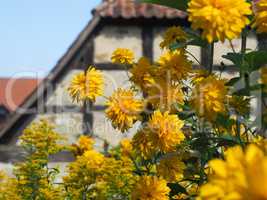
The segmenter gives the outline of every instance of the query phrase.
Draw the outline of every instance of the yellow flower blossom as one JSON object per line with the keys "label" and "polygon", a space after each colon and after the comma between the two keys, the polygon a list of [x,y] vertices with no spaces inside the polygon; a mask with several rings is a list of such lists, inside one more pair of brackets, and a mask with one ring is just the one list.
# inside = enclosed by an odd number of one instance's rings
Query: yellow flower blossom
{"label": "yellow flower blossom", "polygon": [[133,143],[133,147],[141,156],[142,157],[146,159],[150,158],[156,150],[151,141],[148,134],[145,130],[146,128],[142,129],[141,129],[134,135],[132,143]]}
{"label": "yellow flower blossom", "polygon": [[94,141],[91,137],[84,135],[83,135],[79,137],[78,142],[77,144],[72,145],[74,153],[76,154],[74,155],[81,155],[85,152],[93,149]]}
{"label": "yellow flower blossom", "polygon": [[151,118],[148,123],[148,127],[146,128],[149,133],[149,137],[151,141],[153,146],[163,152],[169,152],[175,150],[176,146],[182,142],[185,138],[185,137],[181,129],[183,128],[184,124],[184,122],[180,120],[177,116],[178,115],[172,115],[167,112],[161,113],[161,111],[157,110],[153,113],[153,114]]}
{"label": "yellow flower blossom", "polygon": [[131,78],[130,76],[130,81],[131,81],[138,86],[144,91],[149,85],[154,84],[155,81],[154,80],[150,73],[150,72],[152,69],[152,67],[148,59],[144,57],[141,57],[136,65],[135,63],[130,70]]}
{"label": "yellow flower blossom", "polygon": [[[1,176],[0,179],[0,199],[3,200],[11,200],[9,199],[16,200],[21,200],[23,199],[21,195],[19,195],[18,190],[18,183],[16,179],[14,178],[8,177],[5,173],[1,171],[2,178]],[[28,192],[26,187],[25,189],[24,187],[25,192]]]}
{"label": "yellow flower blossom", "polygon": [[96,97],[103,95],[104,85],[104,81],[103,74],[98,70],[92,67],[91,67],[85,72],[87,73],[82,72],[74,76],[68,89],[69,93],[73,100],[74,101],[80,102],[84,101],[89,100],[94,102],[96,99]]}
{"label": "yellow flower blossom", "polygon": [[178,156],[179,155],[166,155],[165,157],[161,159],[159,165],[157,165],[157,171],[158,175],[162,177],[169,182],[176,182],[182,179],[183,177],[183,172],[186,167],[185,165]]}
{"label": "yellow flower blossom", "polygon": [[209,76],[211,76],[209,72],[210,71],[204,70],[194,70],[193,74],[192,75],[191,83],[194,85],[198,84],[200,82]]}
{"label": "yellow flower blossom", "polygon": [[160,46],[163,50],[163,48],[168,47],[172,44],[177,41],[181,42],[185,42],[187,39],[187,35],[183,30],[181,27],[174,26],[169,28],[168,28],[164,35],[163,41],[160,44]]}
{"label": "yellow flower blossom", "polygon": [[140,179],[133,190],[132,196],[132,200],[167,200],[169,199],[168,195],[170,191],[169,187],[167,186],[167,182],[163,179],[155,177],[149,176],[144,176],[140,178]]}
{"label": "yellow flower blossom", "polygon": [[111,121],[114,128],[118,129],[123,132],[127,131],[128,129],[132,127],[136,120],[138,119],[139,115],[143,108],[143,104],[142,101],[134,98],[134,93],[132,90],[128,90],[120,88],[113,93],[111,97],[110,96],[107,103],[106,103],[108,107],[106,110],[106,115]]}
{"label": "yellow flower blossom", "polygon": [[201,29],[203,38],[207,39],[210,43],[214,41],[219,40],[224,42],[226,38],[231,40],[239,37],[242,30],[250,22],[247,16],[252,14],[251,5],[245,0],[191,0],[188,5],[189,5],[188,11],[189,15],[189,21],[192,22],[192,29]]}
{"label": "yellow flower blossom", "polygon": [[266,33],[267,31],[267,0],[259,0],[256,2],[255,11],[255,20],[253,24],[254,27],[257,27],[257,31],[260,33]]}
{"label": "yellow flower blossom", "polygon": [[134,54],[131,50],[123,48],[120,48],[116,49],[113,53],[111,58],[112,62],[112,63],[121,64],[133,64],[134,58]]}
{"label": "yellow flower blossom", "polygon": [[197,114],[201,117],[203,117],[210,121],[212,121],[216,119],[218,113],[222,113],[226,111],[225,105],[227,90],[225,86],[225,82],[223,80],[217,79],[213,76],[209,76],[197,84],[193,90],[193,92],[192,96],[191,103]]}
{"label": "yellow flower blossom", "polygon": [[183,50],[176,50],[174,51],[169,51],[164,54],[160,57],[158,61],[159,67],[157,72],[159,77],[166,77],[169,79],[177,81],[181,81],[187,79],[192,70],[192,65],[191,61],[188,60],[186,55]]}
{"label": "yellow flower blossom", "polygon": [[267,153],[267,139],[259,135],[257,135],[253,137],[251,142],[255,144],[260,148]]}
{"label": "yellow flower blossom", "polygon": [[[63,181],[64,183],[68,188],[68,192],[71,193],[74,199],[82,199],[83,195],[90,195],[86,197],[88,197],[95,194],[95,190],[98,190],[98,186],[103,184],[103,169],[105,162],[105,157],[100,153],[93,150],[88,150],[90,151],[86,151],[83,155],[77,157],[77,159],[73,162],[68,165],[67,170],[67,175],[63,177]],[[100,192],[97,192],[100,194],[97,196],[101,196]],[[90,189],[89,191],[89,187],[93,187]]]}
{"label": "yellow flower blossom", "polygon": [[92,169],[93,168],[95,169],[100,168],[104,161],[104,157],[103,154],[102,154],[98,152],[93,150],[88,150],[90,151],[86,151],[82,156],[86,161],[87,159],[87,166]]}
{"label": "yellow flower blossom", "polygon": [[[104,176],[103,175],[104,180],[106,183],[106,191],[110,196],[110,193],[116,194],[122,198],[120,199],[129,199],[126,197],[129,197],[136,181],[137,177],[133,172],[134,170],[134,166],[131,160],[125,157],[120,158],[122,159],[106,158],[105,164],[103,168]],[[110,198],[105,198],[108,199]]]}
{"label": "yellow flower blossom", "polygon": [[121,140],[120,143],[121,148],[123,156],[124,155],[128,155],[132,152],[133,148],[132,143],[130,139],[125,138]]}
{"label": "yellow flower blossom", "polygon": [[263,200],[267,199],[267,195],[266,191],[267,187],[267,158],[261,150],[255,145],[249,145],[244,152],[240,146],[233,147],[227,150],[225,160],[217,159],[210,161],[209,165],[212,169],[213,173],[209,176],[208,183],[204,185],[200,189],[200,197],[197,199],[208,200],[214,200],[229,199],[242,200],[246,199],[257,200],[261,199]]}
{"label": "yellow flower blossom", "polygon": [[147,102],[151,103],[154,108],[157,109],[168,111],[176,111],[177,109],[177,105],[183,105],[184,103],[184,95],[181,87],[180,84],[176,83],[168,83],[167,80],[161,79],[154,79],[156,80],[156,84],[150,85],[152,86],[148,88],[147,93],[147,99],[146,97]]}

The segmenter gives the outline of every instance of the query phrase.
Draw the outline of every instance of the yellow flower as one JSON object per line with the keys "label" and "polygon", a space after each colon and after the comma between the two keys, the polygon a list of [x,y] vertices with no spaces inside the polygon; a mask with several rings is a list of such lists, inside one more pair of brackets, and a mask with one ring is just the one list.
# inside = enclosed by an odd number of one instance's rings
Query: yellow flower
{"label": "yellow flower", "polygon": [[184,124],[184,122],[179,119],[176,114],[172,115],[168,113],[170,112],[166,112],[162,114],[159,110],[156,110],[153,114],[151,118],[148,123],[148,127],[146,128],[149,133],[149,137],[151,141],[153,146],[163,152],[169,152],[175,150],[176,146],[182,142],[185,138],[185,137],[181,129],[183,128]]}
{"label": "yellow flower", "polygon": [[183,172],[186,167],[184,163],[178,157],[178,155],[166,155],[165,157],[161,159],[159,164],[157,167],[157,171],[158,175],[162,177],[169,182],[176,182],[182,179],[183,177]]}
{"label": "yellow flower", "polygon": [[170,191],[169,187],[167,186],[167,182],[163,179],[155,177],[149,176],[144,176],[140,178],[140,179],[133,190],[132,197],[133,200],[167,200],[169,199],[168,195]]}
{"label": "yellow flower", "polygon": [[210,75],[209,71],[205,70],[194,70],[194,73],[192,75],[191,83],[194,85],[198,84],[200,82],[209,76],[210,76]]}
{"label": "yellow flower", "polygon": [[121,160],[112,157],[110,158],[106,158],[106,160],[105,165],[103,169],[103,174],[104,180],[106,183],[105,189],[107,194],[109,198],[105,198],[102,200],[109,199],[115,199],[109,197],[114,196],[112,197],[119,196],[121,197],[118,199],[128,199],[127,197],[131,196],[131,191],[135,184],[137,176],[133,173],[134,169],[133,162],[129,159],[121,156]]}
{"label": "yellow flower", "polygon": [[168,81],[163,79],[155,79],[156,83],[152,85],[148,88],[147,93],[147,101],[152,104],[152,106],[156,109],[158,109],[166,111],[176,111],[177,109],[177,105],[183,105],[184,103],[184,95],[182,90],[180,84],[176,83],[168,83]]}
{"label": "yellow flower", "polygon": [[120,48],[116,49],[113,53],[111,58],[112,62],[112,63],[121,64],[133,64],[134,58],[134,54],[131,50],[123,48]]}
{"label": "yellow flower", "polygon": [[133,65],[133,66],[130,70],[131,75],[130,80],[131,81],[138,86],[144,91],[149,85],[154,84],[154,80],[150,74],[152,67],[148,59],[144,57],[143,57],[139,59],[138,63]]}
{"label": "yellow flower", "polygon": [[233,147],[227,150],[225,160],[217,159],[210,161],[209,165],[214,172],[209,176],[208,183],[204,185],[200,188],[200,199],[207,200],[215,200],[228,199],[243,200],[247,199],[252,200],[267,200],[267,194],[266,192],[267,188],[267,158],[261,150],[261,149],[254,145],[249,145],[244,153],[240,146]]}
{"label": "yellow flower", "polygon": [[260,33],[264,33],[267,32],[267,0],[258,0],[256,4],[255,20],[253,26],[256,27],[257,27],[257,31]]}
{"label": "yellow flower", "polygon": [[[103,176],[104,170],[103,170],[105,163],[105,157],[100,153],[93,150],[90,150],[85,152],[82,156],[78,156],[76,160],[68,165],[67,170],[67,175],[63,177],[64,184],[69,187],[68,188],[68,193],[72,194],[74,199],[82,199],[82,197],[84,193],[92,195],[93,192],[94,194],[94,189],[98,189],[94,187],[96,187],[103,182]],[[88,186],[94,186],[89,190],[88,191]],[[101,196],[100,192],[97,196]]]}
{"label": "yellow flower", "polygon": [[181,81],[187,79],[187,78],[190,73],[192,69],[192,64],[187,58],[183,50],[177,50],[175,51],[169,51],[162,55],[159,59],[158,64],[159,64],[158,73],[157,75],[160,77],[166,77],[169,79],[171,79],[177,81]]}
{"label": "yellow flower", "polygon": [[252,143],[256,144],[257,146],[267,153],[267,139],[259,135],[257,135],[252,138]]}
{"label": "yellow flower", "polygon": [[94,141],[91,137],[83,135],[84,136],[80,136],[78,142],[78,146],[81,150],[85,152],[86,151],[91,150],[93,149]]}
{"label": "yellow flower", "polygon": [[6,179],[7,177],[6,173],[4,171],[0,170],[0,183]]}
{"label": "yellow flower", "polygon": [[163,40],[164,39],[160,44],[160,46],[163,50],[163,48],[168,47],[172,44],[177,41],[181,42],[185,42],[187,40],[187,36],[185,32],[183,31],[181,27],[174,26],[169,28],[168,28],[164,35],[164,36]]}
{"label": "yellow flower", "polygon": [[206,38],[208,42],[212,42],[216,40],[219,40],[224,42],[226,38],[231,40],[238,37],[245,26],[249,24],[249,20],[247,16],[248,15],[252,14],[251,7],[250,3],[247,3],[246,0],[191,0],[189,3],[188,13],[189,11],[189,21],[192,22],[192,29],[201,29],[203,38]]}
{"label": "yellow flower", "polygon": [[[3,200],[8,200],[10,199],[15,200],[19,200],[23,199],[24,196],[23,196],[18,193],[22,191],[19,191],[18,182],[15,178],[8,177],[3,171],[3,173],[1,178],[0,176],[0,199]],[[24,192],[28,192],[27,187],[23,188]],[[0,171],[1,174],[2,172],[2,171]]]}
{"label": "yellow flower", "polygon": [[122,139],[120,142],[120,145],[122,150],[122,154],[124,155],[128,155],[132,152],[133,148],[132,143],[130,139],[124,138],[126,139]]}
{"label": "yellow flower", "polygon": [[216,119],[218,113],[222,113],[226,110],[225,105],[227,90],[225,86],[225,82],[222,80],[217,79],[213,76],[209,76],[197,84],[193,90],[192,96],[191,103],[197,114],[201,117],[203,117],[210,121],[212,121]]}
{"label": "yellow flower", "polygon": [[100,71],[92,67],[91,67],[85,72],[87,73],[80,73],[74,76],[74,78],[72,79],[70,87],[68,89],[69,93],[73,100],[79,102],[89,100],[94,102],[96,99],[96,97],[103,95],[104,84],[104,80],[103,75]]}
{"label": "yellow flower", "polygon": [[82,159],[85,159],[87,163],[87,166],[92,169],[97,169],[102,166],[102,165],[104,161],[104,155],[94,150],[88,150],[90,151],[86,151],[82,156]]}
{"label": "yellow flower", "polygon": [[141,157],[145,158],[146,159],[150,158],[153,154],[155,152],[155,148],[152,144],[151,140],[149,139],[148,134],[144,129],[141,129],[134,135],[133,140],[133,147],[139,154],[140,152]]}
{"label": "yellow flower", "polygon": [[135,122],[138,118],[141,111],[142,111],[143,105],[142,101],[134,98],[134,93],[132,90],[128,90],[119,88],[119,89],[115,91],[111,97],[109,97],[107,104],[108,108],[106,110],[106,115],[111,121],[114,128],[118,129],[123,132],[127,131],[128,129],[132,127]]}

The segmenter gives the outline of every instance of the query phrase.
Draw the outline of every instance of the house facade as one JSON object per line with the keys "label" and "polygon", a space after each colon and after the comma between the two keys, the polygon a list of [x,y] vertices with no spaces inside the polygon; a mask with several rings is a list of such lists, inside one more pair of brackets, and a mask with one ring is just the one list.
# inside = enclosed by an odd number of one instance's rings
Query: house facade
{"label": "house facade", "polygon": [[[88,67],[92,65],[103,71],[106,80],[105,87],[105,96],[110,96],[115,89],[129,86],[127,72],[125,69],[118,65],[111,63],[110,58],[113,51],[117,48],[128,48],[134,51],[136,58],[143,56],[147,57],[154,61],[158,59],[162,51],[159,47],[164,31],[169,27],[174,25],[189,26],[186,14],[183,12],[164,7],[147,4],[137,4],[132,1],[126,0],[104,0],[98,7],[93,10],[93,18],[80,34],[54,68],[33,93],[29,97],[22,106],[13,113],[5,125],[0,131],[0,152],[1,146],[16,146],[19,137],[27,126],[34,121],[42,119],[46,119],[55,125],[57,131],[63,135],[68,139],[68,143],[73,143],[82,134],[93,134],[96,140],[96,148],[101,149],[105,142],[114,147],[124,137],[130,137],[137,127],[135,127],[127,133],[123,135],[112,128],[111,123],[105,118],[105,98],[100,98],[92,105],[82,105],[73,103],[68,94],[67,89],[72,78],[76,74],[85,71]],[[221,58],[232,47],[227,42],[223,44],[220,43],[215,45],[215,64],[219,67],[222,61],[226,64],[231,64]],[[207,61],[206,50],[193,46],[189,46],[188,50],[192,52],[200,61],[204,67]],[[248,48],[253,49],[258,48],[258,42],[255,35],[252,32],[248,40]],[[1,162],[12,162],[16,160],[16,156],[9,152],[7,156],[3,156]],[[238,50],[241,46],[241,40],[237,39],[233,41],[234,48]],[[224,73],[224,76],[234,76],[236,72],[234,69]],[[195,67],[199,64],[194,63]],[[65,160],[64,155],[61,159]]]}

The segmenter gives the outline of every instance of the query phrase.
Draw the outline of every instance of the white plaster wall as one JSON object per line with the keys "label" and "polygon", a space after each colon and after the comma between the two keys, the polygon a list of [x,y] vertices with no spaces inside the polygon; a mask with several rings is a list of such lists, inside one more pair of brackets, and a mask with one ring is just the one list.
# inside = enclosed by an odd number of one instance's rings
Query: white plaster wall
{"label": "white plaster wall", "polygon": [[[221,65],[219,64],[223,61],[226,65],[232,64],[231,61],[225,60],[227,59],[222,58],[223,55],[225,55],[230,52],[233,52],[230,44],[229,41],[225,41],[224,43],[218,42],[219,43],[215,43],[214,50],[214,64]],[[247,49],[254,50],[257,48],[257,44],[258,44],[256,37],[252,34],[251,33],[247,39]],[[238,39],[234,39],[232,42],[234,48],[236,52],[239,52],[241,48],[241,40],[239,37]]]}
{"label": "white plaster wall", "polygon": [[104,112],[99,111],[95,111],[94,113],[93,111],[93,117],[94,121],[93,126],[93,134],[94,132],[96,142],[95,147],[97,150],[102,151],[103,149],[103,143],[105,140],[113,147],[114,147],[119,144],[120,140],[124,138],[132,138],[132,136],[136,133],[137,129],[138,131],[139,123],[136,123],[133,128],[131,128],[128,132],[124,133],[122,133],[116,130],[112,127],[111,123],[106,117]]}
{"label": "white plaster wall", "polygon": [[222,73],[218,71],[215,71],[216,74],[220,75],[220,77],[225,79],[229,80],[235,77],[238,77],[239,76],[239,72],[233,71],[223,71]]}
{"label": "white plaster wall", "polygon": [[[48,163],[48,167],[51,168],[55,168],[59,169],[60,173],[56,176],[55,183],[61,183],[62,181],[62,177],[66,175],[67,175],[67,170],[66,170],[69,163],[67,162],[50,162],[52,163]],[[4,163],[0,162],[0,171],[2,171],[6,173],[9,176],[13,177],[14,175],[13,173],[14,165],[10,163]]]}
{"label": "white plaster wall", "polygon": [[55,90],[53,94],[49,97],[45,105],[54,106],[78,105],[80,105],[72,101],[71,97],[69,95],[68,90],[67,90],[70,84],[73,77],[77,74],[83,72],[83,70],[70,70],[62,80],[61,82],[57,83],[56,88],[52,88],[52,86],[49,87],[52,91]]}
{"label": "white plaster wall", "polygon": [[[120,87],[123,88],[129,88],[131,85],[129,81],[127,80],[129,80],[127,71],[119,70],[102,70],[102,71],[104,75],[105,83],[104,92],[104,96],[107,97],[111,96],[114,91]],[[107,100],[103,97],[98,97],[96,100],[95,105],[104,105],[106,101]]]}
{"label": "white plaster wall", "polygon": [[95,49],[94,63],[106,63],[111,61],[111,56],[113,51],[117,48],[128,48],[133,51],[134,51],[136,58],[138,58],[142,56],[142,43],[141,30],[139,27],[129,26],[118,27],[112,26],[105,26],[98,36],[97,35],[94,41]]}
{"label": "white plaster wall", "polygon": [[0,171],[4,171],[7,175],[12,176],[13,169],[13,165],[10,163],[4,163],[0,162]]}
{"label": "white plaster wall", "polygon": [[52,123],[55,127],[55,131],[59,133],[65,138],[66,138],[66,142],[69,144],[75,143],[76,142],[78,137],[83,133],[83,114],[81,113],[62,113],[58,114],[43,114],[37,115],[36,119],[33,121],[37,122],[41,119],[45,119]]}
{"label": "white plaster wall", "polygon": [[[159,46],[163,39],[164,32],[167,30],[164,28],[155,28],[153,32],[154,32],[154,36],[153,47],[154,60],[157,61],[164,52]],[[188,46],[187,49],[189,51],[200,61],[201,61],[201,48],[196,46]],[[198,64],[191,56],[187,57],[191,60],[192,60],[193,64],[198,65]]]}

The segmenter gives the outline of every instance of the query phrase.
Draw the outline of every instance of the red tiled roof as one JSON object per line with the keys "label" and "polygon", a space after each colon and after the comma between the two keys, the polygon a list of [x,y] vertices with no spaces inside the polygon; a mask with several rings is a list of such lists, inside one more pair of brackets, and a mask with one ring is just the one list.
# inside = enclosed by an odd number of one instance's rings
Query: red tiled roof
{"label": "red tiled roof", "polygon": [[155,18],[159,19],[166,18],[170,19],[177,18],[185,18],[186,16],[185,12],[179,11],[178,10],[162,6],[149,4],[145,4],[135,3],[134,0],[104,0],[93,12],[94,14],[98,14],[102,17],[121,18],[126,18],[126,19],[143,17],[144,18]]}
{"label": "red tiled roof", "polygon": [[2,105],[6,107],[11,112],[16,110],[27,98],[36,88],[41,81],[40,79],[35,79],[21,78],[17,79],[5,78],[0,78],[0,105]]}

